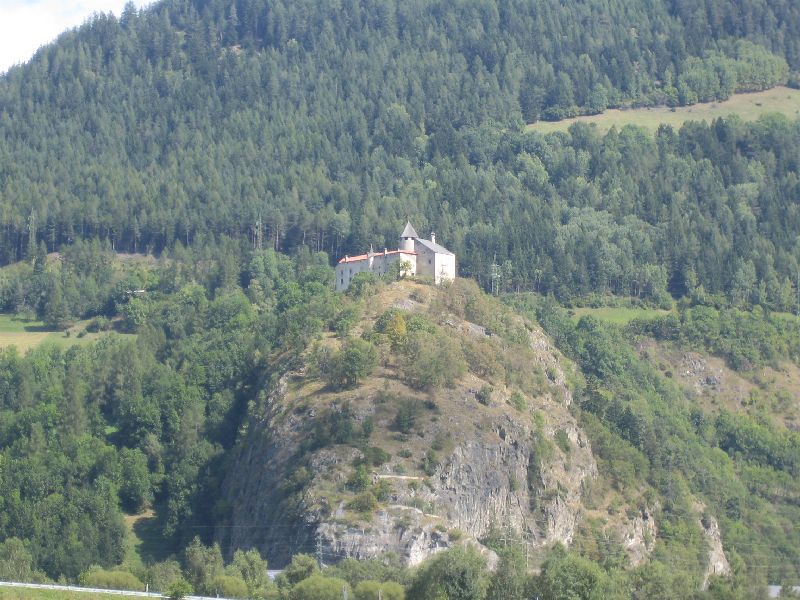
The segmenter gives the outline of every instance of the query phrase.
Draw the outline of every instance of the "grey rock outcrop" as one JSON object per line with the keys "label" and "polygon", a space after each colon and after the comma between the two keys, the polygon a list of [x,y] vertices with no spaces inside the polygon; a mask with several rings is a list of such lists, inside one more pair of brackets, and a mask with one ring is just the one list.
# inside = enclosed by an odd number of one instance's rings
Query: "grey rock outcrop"
{"label": "grey rock outcrop", "polygon": [[627,521],[622,530],[622,536],[623,546],[633,568],[646,562],[654,549],[657,537],[657,529],[655,519],[653,513],[647,509],[643,509],[635,516]]}
{"label": "grey rock outcrop", "polygon": [[704,537],[708,545],[708,560],[703,580],[702,589],[707,590],[711,576],[729,576],[732,572],[731,568],[723,548],[721,532],[718,522],[715,517],[705,512],[706,506],[697,500],[694,507],[701,515],[699,519],[699,523]]}
{"label": "grey rock outcrop", "polygon": [[301,499],[293,496],[292,479],[297,473],[294,469],[298,446],[307,416],[285,411],[283,404],[290,375],[284,375],[273,387],[256,414],[252,416],[247,429],[233,455],[230,468],[223,484],[226,502],[230,509],[227,521],[216,529],[216,538],[230,555],[238,548],[256,548],[276,566],[284,565],[294,553],[314,551],[315,524],[305,513]]}
{"label": "grey rock outcrop", "polygon": [[[394,553],[411,566],[456,543],[473,543],[497,529],[527,541],[530,546],[545,547],[557,541],[569,545],[573,540],[583,512],[582,500],[589,482],[598,475],[589,442],[568,409],[572,399],[561,364],[561,357],[540,329],[529,325],[530,344],[537,361],[530,367],[548,375],[538,396],[528,399],[529,411],[514,410],[506,401],[509,393],[500,390],[490,404],[480,405],[473,390],[485,384],[471,374],[452,388],[439,392],[434,400],[441,408],[441,417],[432,418],[414,433],[417,454],[437,438],[451,440],[425,472],[406,473],[402,467],[417,469],[420,463],[396,456],[381,467],[370,467],[373,487],[382,480],[388,494],[375,511],[359,512],[352,508],[347,483],[354,464],[363,458],[361,450],[342,443],[316,448],[307,444],[314,422],[339,401],[348,403],[357,426],[368,418],[381,428],[384,443],[396,443],[384,410],[373,401],[373,392],[355,390],[344,395],[326,394],[330,406],[315,404],[319,390],[304,387],[304,373],[284,375],[253,412],[234,453],[223,487],[228,519],[216,530],[216,538],[230,555],[236,548],[258,548],[276,567],[286,563],[295,552],[317,553],[328,564],[346,557],[372,558]],[[401,390],[402,384],[388,374],[372,382],[371,390],[392,387],[407,395],[413,390]],[[488,338],[482,330],[463,321],[455,323],[463,336]]]}
{"label": "grey rock outcrop", "polygon": [[464,535],[476,541],[497,527],[516,537],[525,538],[534,546],[547,546],[557,541],[569,545],[572,541],[582,510],[581,499],[587,480],[597,475],[596,465],[582,432],[572,422],[566,425],[567,436],[574,442],[568,457],[557,449],[553,457],[541,464],[531,443],[531,431],[505,415],[493,423],[490,434],[481,439],[465,440],[458,444],[447,459],[423,485],[416,485],[420,478],[383,476],[392,481],[394,486],[392,505],[376,514],[368,528],[357,528],[333,520],[321,522],[318,530],[326,555],[372,558],[392,552],[404,558],[409,565],[416,565],[435,553],[450,546]]}

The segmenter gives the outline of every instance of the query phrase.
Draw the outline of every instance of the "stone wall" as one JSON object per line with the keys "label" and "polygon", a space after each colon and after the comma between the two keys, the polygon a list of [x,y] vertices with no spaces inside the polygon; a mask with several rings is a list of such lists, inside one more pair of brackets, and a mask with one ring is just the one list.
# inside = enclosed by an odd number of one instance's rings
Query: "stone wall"
{"label": "stone wall", "polygon": [[411,268],[407,274],[412,275],[416,275],[417,256],[414,254],[395,252],[385,254],[382,252],[375,253],[372,259],[366,258],[359,260],[350,260],[337,264],[335,268],[335,283],[337,291],[347,290],[354,276],[362,272],[371,272],[378,276],[384,275],[390,268],[392,264],[401,260],[411,263]]}

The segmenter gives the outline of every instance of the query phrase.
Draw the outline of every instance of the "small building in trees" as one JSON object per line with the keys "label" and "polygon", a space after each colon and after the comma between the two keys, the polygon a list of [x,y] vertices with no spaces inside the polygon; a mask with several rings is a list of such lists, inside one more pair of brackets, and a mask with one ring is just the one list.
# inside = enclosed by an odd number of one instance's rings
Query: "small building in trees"
{"label": "small building in trees", "polygon": [[409,221],[400,235],[398,250],[385,249],[381,252],[374,252],[371,247],[368,253],[356,256],[344,256],[335,267],[336,279],[335,284],[338,291],[346,290],[357,273],[367,272],[382,275],[388,273],[395,263],[399,263],[400,276],[421,275],[432,277],[437,285],[446,280],[453,280],[456,275],[456,263],[454,254],[436,242],[435,233],[431,233],[431,240],[421,239]]}

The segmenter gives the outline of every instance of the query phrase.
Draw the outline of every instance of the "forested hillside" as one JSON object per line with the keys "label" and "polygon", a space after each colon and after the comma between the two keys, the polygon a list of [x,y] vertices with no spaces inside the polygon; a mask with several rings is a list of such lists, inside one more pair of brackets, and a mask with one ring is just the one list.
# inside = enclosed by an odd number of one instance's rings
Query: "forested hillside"
{"label": "forested hillside", "polygon": [[[759,598],[768,583],[800,582],[800,406],[800,121],[772,114],[748,123],[735,117],[650,131],[630,126],[601,133],[583,124],[549,136],[524,131],[524,124],[620,107],[690,105],[783,84],[800,86],[800,4],[787,0],[442,1],[430,0],[164,0],[141,12],[129,5],[119,19],[100,14],[0,78],[0,327],[14,325],[13,339],[43,332],[28,352],[0,346],[0,579],[81,581],[86,584],[287,600],[330,597],[489,600],[584,598]],[[460,278],[449,286],[360,275],[346,293],[334,293],[332,263],[342,254],[393,245],[408,218],[424,236],[431,231],[457,255]],[[265,579],[266,559],[287,569],[274,584]],[[600,304],[619,318],[603,321]]]}
{"label": "forested hillside", "polygon": [[665,291],[679,295],[700,284],[711,293],[742,294],[784,308],[797,273],[792,198],[797,164],[797,125],[777,120],[745,126],[735,122],[660,133],[655,142],[634,131],[614,132],[603,140],[584,130],[550,138],[518,133],[523,122],[630,104],[683,103],[726,97],[736,90],[762,89],[785,81],[800,64],[800,9],[791,2],[650,2],[352,2],[334,3],[168,0],[140,13],[130,6],[119,19],[101,15],[40,51],[31,63],[11,70],[0,82],[0,262],[32,257],[40,240],[52,251],[79,238],[100,237],[118,250],[159,252],[176,244],[190,245],[221,234],[264,241],[285,252],[304,244],[336,256],[374,245],[391,245],[406,218],[411,217],[422,231],[435,230],[459,256],[462,272],[486,283],[494,255],[503,267],[503,288],[557,292],[561,297],[593,291],[662,296]]}
{"label": "forested hillside", "polygon": [[[13,349],[0,349],[0,578],[16,580],[65,579],[110,587],[165,589],[182,584],[201,593],[299,600],[316,588],[343,589],[339,576],[356,588],[369,578],[393,582],[413,600],[429,600],[437,586],[462,586],[444,597],[500,600],[557,599],[563,586],[578,585],[583,598],[750,598],[759,597],[767,583],[797,581],[800,438],[783,424],[797,418],[796,400],[760,374],[768,364],[776,373],[798,371],[797,317],[697,306],[616,327],[587,316],[576,322],[552,300],[530,295],[508,295],[513,312],[463,278],[441,290],[423,282],[400,283],[361,276],[347,294],[334,293],[326,255],[300,252],[293,259],[244,244],[173,256],[116,281],[145,291],[138,296],[110,291],[102,313],[86,328],[112,330],[97,343],[66,349],[43,346],[22,356]],[[753,388],[741,401],[723,394],[723,406],[679,384],[662,357],[639,350],[644,342],[721,355]],[[463,545],[466,539],[497,552],[500,568],[490,575],[486,560]],[[264,556],[277,568],[295,556],[277,587],[263,580]],[[329,565],[351,555],[374,559],[364,563],[350,560],[315,577],[316,559],[299,553],[310,552]],[[410,572],[403,563],[448,547],[454,548]],[[72,262],[113,262],[109,250],[98,249]],[[713,570],[711,548],[724,553],[726,570]],[[125,515],[144,519],[148,528],[125,526]],[[43,269],[54,279],[66,265],[53,263]]]}

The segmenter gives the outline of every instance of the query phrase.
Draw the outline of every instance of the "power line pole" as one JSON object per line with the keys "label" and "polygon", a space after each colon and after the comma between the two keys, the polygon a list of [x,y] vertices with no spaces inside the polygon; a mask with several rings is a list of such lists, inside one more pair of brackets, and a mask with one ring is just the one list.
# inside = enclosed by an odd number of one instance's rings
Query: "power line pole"
{"label": "power line pole", "polygon": [[263,249],[263,225],[260,215],[256,221],[254,225],[254,246],[257,251]]}
{"label": "power line pole", "polygon": [[497,281],[500,277],[499,266],[496,261],[496,254],[495,252],[491,269],[491,294],[496,295],[499,290],[499,286]]}
{"label": "power line pole", "polygon": [[316,554],[318,565],[322,569],[322,539],[319,530],[317,530],[316,535]]}
{"label": "power line pole", "polygon": [[796,295],[797,301],[796,310],[796,315],[800,317],[800,271],[799,269],[797,274]]}
{"label": "power line pole", "polygon": [[32,209],[28,218],[28,257],[31,261],[35,257],[36,251],[36,237],[37,233],[36,220],[36,214]]}
{"label": "power line pole", "polygon": [[526,571],[530,571],[530,542],[526,540],[523,542],[525,543],[526,565]]}

